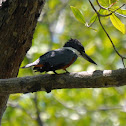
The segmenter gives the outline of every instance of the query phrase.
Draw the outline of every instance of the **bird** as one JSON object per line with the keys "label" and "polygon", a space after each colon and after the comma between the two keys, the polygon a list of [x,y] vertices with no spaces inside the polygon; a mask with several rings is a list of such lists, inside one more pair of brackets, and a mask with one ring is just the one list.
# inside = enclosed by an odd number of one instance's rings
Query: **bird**
{"label": "bird", "polygon": [[70,73],[65,69],[67,68],[77,60],[77,58],[81,56],[82,57],[91,63],[95,64],[96,65],[97,65],[86,53],[84,48],[80,41],[76,39],[72,39],[72,38],[66,42],[63,47],[55,50],[49,51],[44,54],[37,59],[37,60],[32,63],[26,65],[20,68],[24,68],[33,67],[31,66],[35,67],[32,69],[36,71],[34,72],[41,72],[39,73],[45,72],[52,71],[56,74],[57,74],[56,70],[62,69],[66,71],[66,73]]}

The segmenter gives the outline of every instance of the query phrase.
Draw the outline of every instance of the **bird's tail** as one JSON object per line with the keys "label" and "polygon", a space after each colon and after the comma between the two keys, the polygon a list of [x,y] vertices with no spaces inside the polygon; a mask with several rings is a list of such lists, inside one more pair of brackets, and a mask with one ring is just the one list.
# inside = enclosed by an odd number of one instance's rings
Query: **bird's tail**
{"label": "bird's tail", "polygon": [[26,68],[37,65],[39,63],[39,59],[38,59],[32,63],[26,65],[20,68]]}
{"label": "bird's tail", "polygon": [[34,62],[29,64],[28,64],[22,67],[19,68],[27,68],[35,65]]}

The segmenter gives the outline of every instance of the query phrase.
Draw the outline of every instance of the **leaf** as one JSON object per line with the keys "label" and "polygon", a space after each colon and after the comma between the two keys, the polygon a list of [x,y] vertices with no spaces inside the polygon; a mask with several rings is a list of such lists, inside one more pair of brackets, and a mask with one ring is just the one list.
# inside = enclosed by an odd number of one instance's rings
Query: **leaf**
{"label": "leaf", "polygon": [[70,6],[73,13],[76,19],[80,22],[84,24],[86,23],[85,19],[81,11],[75,7],[71,6]]}
{"label": "leaf", "polygon": [[121,10],[123,15],[126,15],[126,10]]}
{"label": "leaf", "polygon": [[[109,14],[111,12],[109,11],[104,9],[100,9],[99,12],[100,14],[105,15]],[[105,16],[107,17],[103,17],[105,18],[109,18],[109,16]]]}
{"label": "leaf", "polygon": [[117,18],[113,13],[110,17],[110,19],[114,27],[116,28],[124,34],[125,34],[125,25],[121,22],[119,18]]}
{"label": "leaf", "polygon": [[97,14],[96,13],[91,17],[90,22],[90,24],[94,23],[97,19]]}
{"label": "leaf", "polygon": [[117,9],[119,10],[115,11],[123,15],[126,15],[126,10],[121,9]]}

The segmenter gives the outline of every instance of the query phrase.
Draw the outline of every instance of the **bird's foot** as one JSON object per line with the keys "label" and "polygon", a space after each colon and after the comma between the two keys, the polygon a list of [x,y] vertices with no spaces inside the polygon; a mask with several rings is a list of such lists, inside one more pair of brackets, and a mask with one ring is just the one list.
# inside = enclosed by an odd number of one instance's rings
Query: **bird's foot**
{"label": "bird's foot", "polygon": [[59,74],[55,72],[57,71],[52,71],[56,74]]}
{"label": "bird's foot", "polygon": [[65,73],[70,73],[65,69],[63,69],[67,72]]}

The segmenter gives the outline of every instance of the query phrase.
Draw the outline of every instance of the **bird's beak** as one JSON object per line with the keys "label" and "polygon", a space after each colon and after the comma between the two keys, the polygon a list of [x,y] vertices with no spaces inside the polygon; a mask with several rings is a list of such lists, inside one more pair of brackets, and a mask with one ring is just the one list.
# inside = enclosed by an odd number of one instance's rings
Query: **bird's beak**
{"label": "bird's beak", "polygon": [[81,54],[82,57],[92,63],[97,65],[87,54],[83,51]]}

